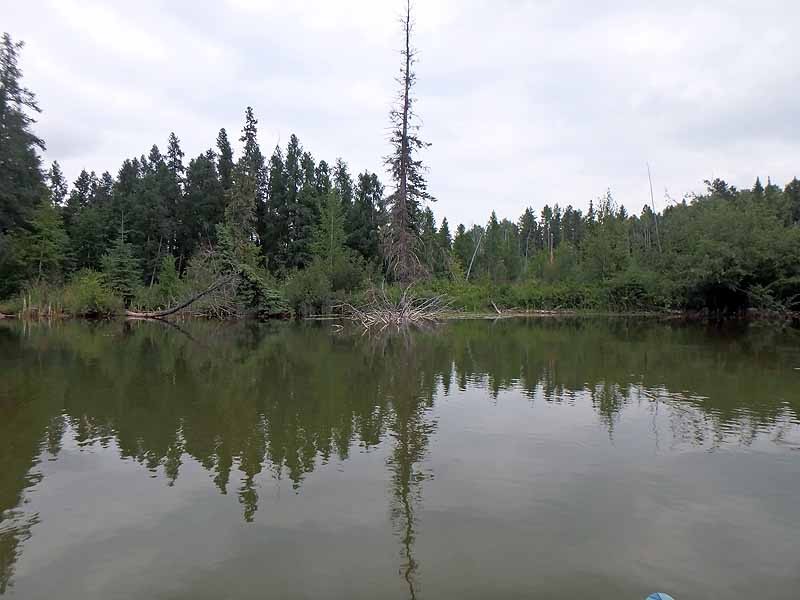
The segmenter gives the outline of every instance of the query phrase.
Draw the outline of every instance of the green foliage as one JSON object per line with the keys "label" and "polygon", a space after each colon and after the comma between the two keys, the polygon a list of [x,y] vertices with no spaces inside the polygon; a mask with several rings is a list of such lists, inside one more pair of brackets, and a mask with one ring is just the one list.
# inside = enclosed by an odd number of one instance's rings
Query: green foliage
{"label": "green foliage", "polygon": [[295,314],[305,316],[324,312],[331,302],[331,283],[323,263],[316,261],[308,268],[301,271],[296,271],[287,278],[284,288],[284,294],[289,306]]}
{"label": "green foliage", "polygon": [[[556,203],[526,208],[515,222],[492,213],[486,223],[452,229],[445,218],[437,228],[419,151],[425,148],[413,116],[413,93],[391,113],[391,152],[385,160],[395,188],[387,197],[377,175],[364,171],[354,180],[344,159],[317,162],[295,134],[266,161],[259,145],[255,111],[247,107],[241,132],[242,152],[236,163],[226,130],[219,130],[215,150],[208,150],[185,163],[177,134],[169,133],[163,154],[155,144],[146,155],[125,160],[115,176],[82,170],[70,188],[57,161],[43,175],[39,155],[45,144],[32,132],[38,107],[34,94],[23,86],[19,58],[22,45],[5,34],[0,49],[0,297],[14,298],[53,288],[81,269],[102,270],[108,289],[128,304],[151,308],[164,307],[224,279],[232,281],[214,298],[205,298],[200,306],[217,307],[225,314],[284,314],[289,308],[278,293],[283,278],[297,312],[316,310],[363,291],[366,282],[399,281],[449,293],[461,308],[490,310],[492,302],[503,307],[626,310],[685,309],[737,314],[749,308],[780,312],[800,309],[800,182],[796,177],[783,188],[757,177],[751,189],[739,189],[718,178],[707,182],[707,193],[674,203],[658,214],[648,205],[637,216],[616,203],[610,190],[582,211]],[[404,97],[414,82],[412,49],[401,71]]]}
{"label": "green foliage", "polygon": [[104,279],[109,290],[123,299],[127,305],[133,297],[138,283],[141,279],[141,273],[139,261],[135,258],[132,245],[124,241],[123,236],[119,236],[108,253],[103,256],[101,261]]}
{"label": "green foliage", "polygon": [[28,223],[28,229],[20,231],[13,240],[15,247],[12,253],[18,264],[19,273],[28,280],[45,281],[58,284],[62,279],[63,271],[69,241],[61,217],[57,208],[45,200],[33,212],[32,217]]}
{"label": "green foliage", "polygon": [[78,316],[87,316],[96,317],[111,316],[120,312],[124,308],[122,299],[114,293],[107,283],[107,277],[102,273],[87,269],[83,269],[74,274],[64,290],[64,308],[67,313]]}
{"label": "green foliage", "polygon": [[338,193],[329,193],[321,201],[321,208],[319,218],[313,233],[311,249],[313,255],[325,268],[328,275],[332,273],[335,266],[345,259],[349,253],[346,245],[345,222],[342,201]]}
{"label": "green foliage", "polygon": [[175,265],[175,259],[171,256],[165,256],[162,260],[161,267],[159,273],[159,279],[157,288],[159,297],[164,306],[169,306],[175,303],[179,299],[180,291],[180,283],[178,274]]}
{"label": "green foliage", "polygon": [[44,142],[32,132],[32,125],[35,121],[31,115],[40,112],[34,93],[22,85],[22,71],[18,64],[19,54],[23,46],[23,42],[14,42],[8,33],[4,33],[0,45],[0,234],[25,226],[34,208],[48,193],[41,170],[41,164],[38,151],[45,148]]}

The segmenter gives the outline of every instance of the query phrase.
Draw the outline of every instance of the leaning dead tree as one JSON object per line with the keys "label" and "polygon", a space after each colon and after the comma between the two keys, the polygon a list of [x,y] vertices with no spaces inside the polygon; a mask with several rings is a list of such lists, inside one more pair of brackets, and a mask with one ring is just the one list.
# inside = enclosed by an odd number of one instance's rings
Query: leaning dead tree
{"label": "leaning dead tree", "polygon": [[413,25],[410,0],[406,0],[405,13],[401,19],[404,35],[404,46],[401,53],[403,59],[397,83],[401,86],[396,102],[390,113],[390,141],[393,151],[383,160],[394,182],[395,191],[387,198],[389,210],[389,221],[387,234],[384,240],[384,254],[388,270],[397,281],[407,284],[411,283],[425,271],[416,251],[419,246],[418,222],[422,203],[435,200],[427,190],[425,175],[426,168],[417,156],[417,152],[431,145],[418,136],[420,127],[413,109],[414,100],[412,93],[416,78],[413,68],[415,61],[416,51],[411,44]]}
{"label": "leaning dead tree", "polygon": [[188,307],[204,297],[230,284],[233,280],[233,276],[226,276],[221,278],[208,287],[198,293],[194,294],[180,303],[166,309],[154,311],[141,311],[125,310],[125,316],[131,319],[161,319],[176,313]]}
{"label": "leaning dead tree", "polygon": [[422,326],[437,323],[443,319],[450,303],[443,294],[425,298],[414,296],[411,292],[411,286],[406,286],[397,301],[388,297],[384,288],[371,291],[372,298],[370,302],[362,306],[358,307],[348,304],[341,305],[342,312],[344,317],[360,325],[367,331],[383,331],[390,327],[399,328],[409,326]]}

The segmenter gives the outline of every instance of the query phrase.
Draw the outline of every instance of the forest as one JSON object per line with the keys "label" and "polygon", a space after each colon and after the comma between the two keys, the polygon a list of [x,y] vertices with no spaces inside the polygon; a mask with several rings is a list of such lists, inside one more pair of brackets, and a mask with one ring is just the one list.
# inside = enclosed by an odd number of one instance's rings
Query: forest
{"label": "forest", "polygon": [[343,302],[356,302],[381,285],[393,290],[413,285],[417,295],[445,294],[454,310],[485,311],[497,308],[526,310],[695,311],[737,315],[750,308],[782,315],[800,310],[800,181],[796,178],[784,185],[757,179],[749,189],[738,189],[718,177],[706,182],[705,193],[660,201],[663,209],[654,211],[652,196],[638,216],[616,202],[610,189],[590,202],[586,211],[572,207],[570,199],[530,191],[530,204],[516,221],[501,219],[491,209],[491,190],[486,190],[488,222],[467,228],[436,219],[419,154],[428,144],[417,137],[419,126],[412,123],[413,52],[407,27],[399,106],[391,111],[390,154],[386,157],[387,184],[374,172],[352,170],[344,159],[318,160],[293,134],[286,145],[265,153],[259,144],[256,112],[246,107],[241,131],[234,134],[220,128],[212,147],[195,157],[185,157],[177,133],[165,133],[165,143],[123,161],[116,173],[83,170],[70,185],[56,160],[49,166],[41,164],[46,142],[35,134],[35,116],[41,111],[34,93],[24,86],[20,61],[23,45],[4,33],[0,53],[0,300],[0,314],[106,316],[129,310],[149,311],[173,307],[188,297],[202,296],[190,306],[193,314],[221,318],[244,316],[304,316],[327,313]]}

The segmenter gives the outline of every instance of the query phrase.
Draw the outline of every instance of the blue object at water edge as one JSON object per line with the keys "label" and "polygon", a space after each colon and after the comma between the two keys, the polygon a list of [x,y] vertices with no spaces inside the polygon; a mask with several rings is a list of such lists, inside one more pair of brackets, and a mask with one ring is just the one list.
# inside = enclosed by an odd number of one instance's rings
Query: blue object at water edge
{"label": "blue object at water edge", "polygon": [[674,600],[672,597],[667,594],[658,592],[652,594],[648,596],[645,600]]}

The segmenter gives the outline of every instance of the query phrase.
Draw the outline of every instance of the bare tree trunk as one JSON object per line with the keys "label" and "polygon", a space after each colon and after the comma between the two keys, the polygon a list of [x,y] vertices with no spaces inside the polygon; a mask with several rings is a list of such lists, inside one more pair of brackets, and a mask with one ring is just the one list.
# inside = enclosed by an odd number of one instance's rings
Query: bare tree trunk
{"label": "bare tree trunk", "polygon": [[480,245],[482,238],[482,234],[480,234],[476,246],[471,259],[468,270],[466,274],[465,280],[468,281],[474,261]]}
{"label": "bare tree trunk", "polygon": [[405,67],[403,81],[403,99],[401,144],[399,194],[395,208],[397,213],[398,251],[398,267],[400,280],[411,279],[411,241],[409,237],[408,208],[408,160],[409,156],[408,125],[410,103],[409,98],[411,82],[411,58],[410,35],[411,25],[410,0],[407,0],[406,14],[404,18],[405,40]]}
{"label": "bare tree trunk", "polygon": [[649,163],[647,163],[647,167],[649,183],[651,199],[651,206],[653,213],[655,225],[657,245],[660,253],[662,253],[662,250],[658,226],[658,219],[654,202],[654,198],[652,184],[652,180],[650,170]]}
{"label": "bare tree trunk", "polygon": [[160,254],[162,243],[163,236],[160,236],[156,259],[154,264],[149,287],[151,288],[153,287],[158,263],[158,259],[160,256]]}

